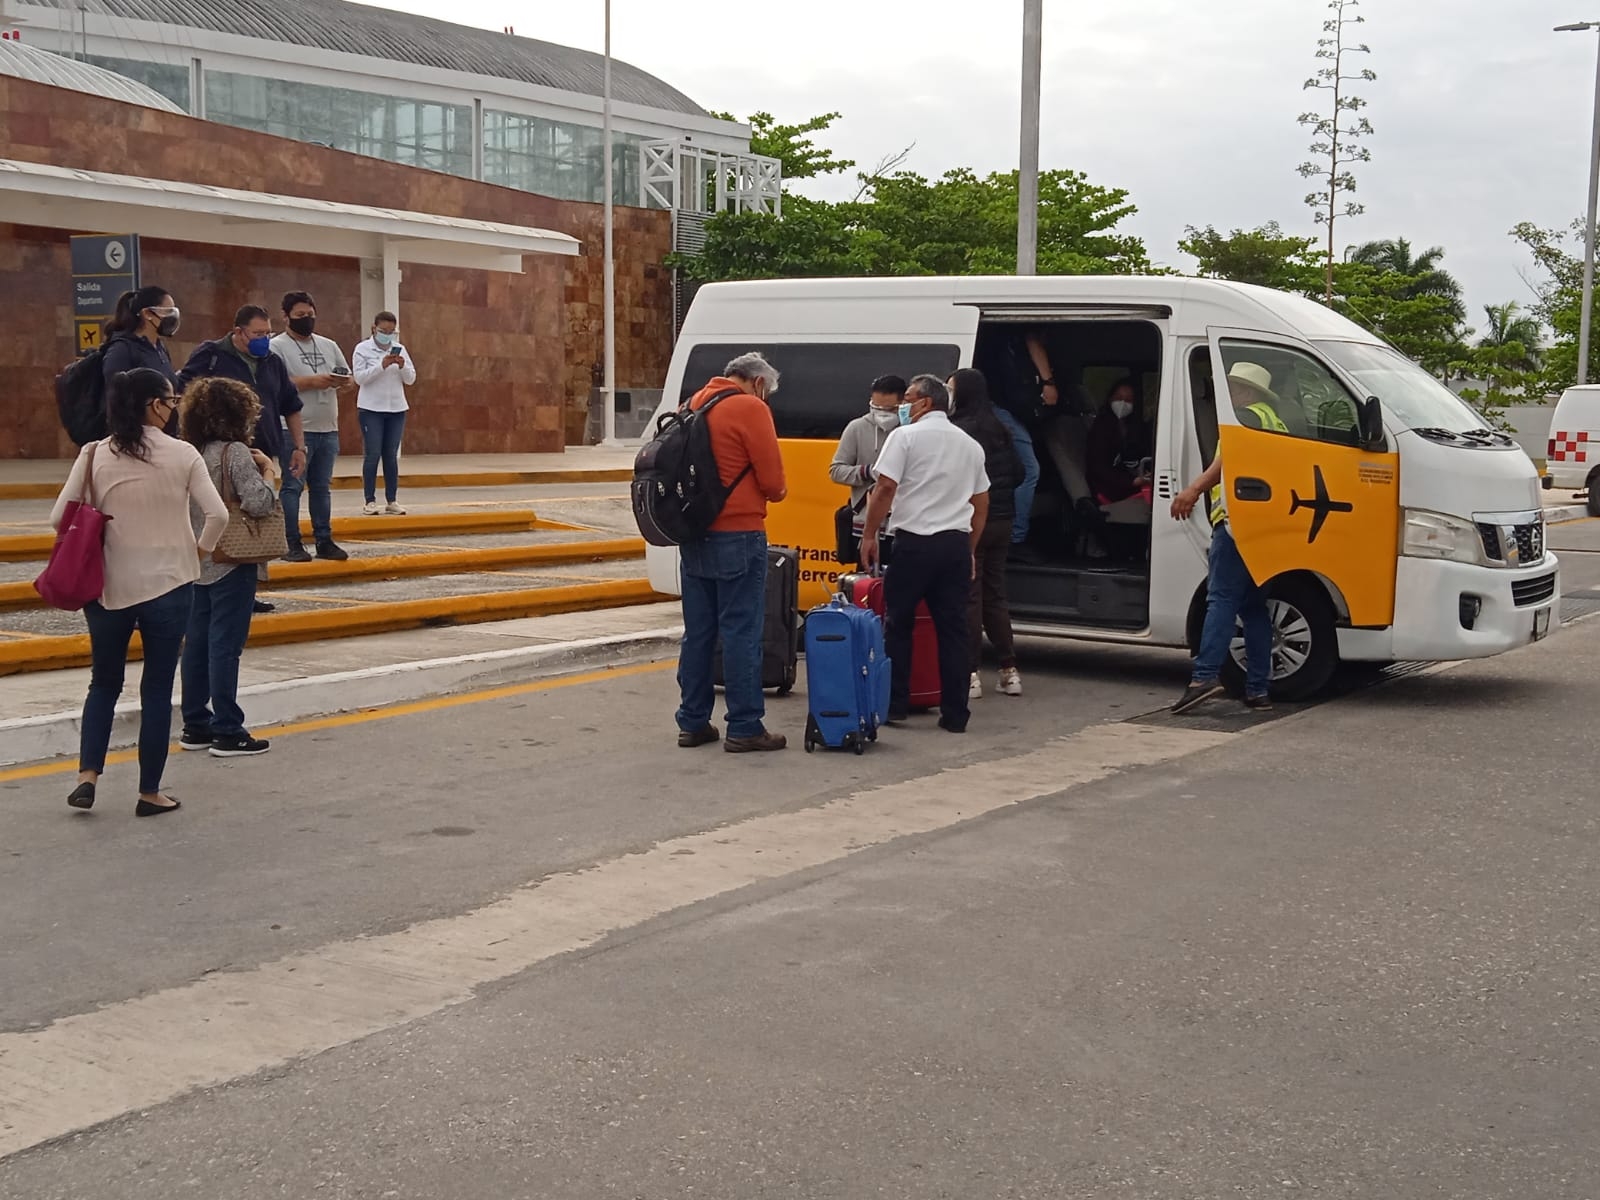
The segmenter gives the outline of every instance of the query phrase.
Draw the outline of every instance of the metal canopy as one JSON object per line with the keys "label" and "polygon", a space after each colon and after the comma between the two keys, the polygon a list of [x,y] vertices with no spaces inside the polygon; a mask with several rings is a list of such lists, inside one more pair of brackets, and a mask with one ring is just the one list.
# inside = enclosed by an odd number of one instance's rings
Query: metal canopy
{"label": "metal canopy", "polygon": [[578,256],[581,244],[572,236],[548,230],[411,211],[350,204],[0,159],[0,221],[82,231],[129,231],[156,238],[429,265],[521,273],[523,255],[537,252]]}

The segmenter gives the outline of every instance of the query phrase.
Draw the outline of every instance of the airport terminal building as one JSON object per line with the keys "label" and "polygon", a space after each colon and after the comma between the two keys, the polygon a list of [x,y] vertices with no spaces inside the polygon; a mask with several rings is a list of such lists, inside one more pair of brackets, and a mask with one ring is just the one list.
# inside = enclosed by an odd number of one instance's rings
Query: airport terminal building
{"label": "airport terminal building", "polygon": [[[359,339],[377,308],[396,307],[421,373],[407,446],[417,452],[547,451],[579,438],[601,344],[602,58],[586,51],[338,0],[248,0],[215,8],[188,0],[0,0],[0,275],[39,317],[21,344],[0,345],[0,364],[27,384],[1,400],[0,457],[54,457],[72,450],[55,432],[50,379],[76,348],[68,244],[72,233],[139,234],[142,280],[169,287],[185,314],[174,357],[222,331],[238,303],[274,304],[283,291],[302,286],[317,296],[322,329],[344,343]],[[778,164],[750,153],[747,127],[714,117],[667,82],[614,60],[613,87],[619,388],[659,388],[682,299],[662,259],[675,247],[693,247],[697,225],[719,207],[777,211]]]}

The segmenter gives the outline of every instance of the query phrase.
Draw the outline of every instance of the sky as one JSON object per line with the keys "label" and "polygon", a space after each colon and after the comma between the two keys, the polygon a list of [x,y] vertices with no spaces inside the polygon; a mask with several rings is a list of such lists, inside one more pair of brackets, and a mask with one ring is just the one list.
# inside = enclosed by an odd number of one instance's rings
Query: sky
{"label": "sky", "polygon": [[[1321,96],[1301,87],[1320,65],[1313,55],[1328,11],[1323,0],[1045,0],[1041,166],[1082,170],[1093,183],[1125,188],[1140,211],[1122,227],[1144,238],[1153,261],[1188,271],[1194,263],[1176,249],[1186,225],[1250,228],[1270,220],[1306,237],[1319,235],[1297,171],[1311,137],[1295,120]],[[1351,67],[1371,66],[1379,79],[1362,87],[1372,124],[1371,163],[1356,167],[1364,215],[1338,222],[1336,247],[1393,236],[1446,249],[1445,265],[1460,278],[1477,324],[1484,304],[1531,300],[1528,259],[1507,233],[1519,221],[1562,227],[1584,212],[1597,35],[1552,32],[1554,25],[1600,17],[1600,0],[1361,0],[1358,37],[1372,48]],[[843,114],[824,143],[866,167],[913,145],[906,167],[932,177],[962,165],[983,173],[1017,166],[1022,0],[749,0],[612,0],[613,54],[673,84],[705,107],[743,115],[762,109],[790,122],[835,109]],[[603,43],[603,1],[391,0],[391,7],[599,51]],[[848,178],[805,189],[827,199],[852,194],[856,183]]]}

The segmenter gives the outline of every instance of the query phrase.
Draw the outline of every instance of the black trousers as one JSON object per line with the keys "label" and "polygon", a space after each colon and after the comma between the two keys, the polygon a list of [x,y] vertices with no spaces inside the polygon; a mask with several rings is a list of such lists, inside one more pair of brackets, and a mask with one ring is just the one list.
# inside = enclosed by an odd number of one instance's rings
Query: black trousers
{"label": "black trousers", "polygon": [[937,634],[941,687],[941,725],[964,731],[970,716],[968,694],[970,671],[968,639],[968,610],[972,584],[972,559],[969,535],[962,531],[948,531],[926,536],[902,532],[896,533],[893,562],[885,576],[885,645],[892,664],[890,712],[901,713],[909,707],[913,632],[917,606],[926,601]]}

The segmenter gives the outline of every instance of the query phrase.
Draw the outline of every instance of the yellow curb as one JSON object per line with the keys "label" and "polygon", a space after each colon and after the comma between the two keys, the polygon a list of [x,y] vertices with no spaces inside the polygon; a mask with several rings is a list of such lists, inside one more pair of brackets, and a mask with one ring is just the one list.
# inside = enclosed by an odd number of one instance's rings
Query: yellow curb
{"label": "yellow curb", "polygon": [[[496,487],[523,485],[600,483],[632,481],[632,468],[557,468],[525,471],[444,472],[403,475],[401,482],[406,489]],[[0,483],[0,501],[56,500],[67,477],[63,474],[62,480],[55,482]],[[359,490],[364,482],[359,475],[334,476],[330,485],[335,490]]]}
{"label": "yellow curb", "polygon": [[[653,591],[645,578],[599,583],[371,604],[345,609],[257,616],[252,622],[248,644],[254,646],[305,642],[444,625],[465,624],[655,603],[670,599]],[[28,642],[0,643],[0,675],[88,666],[92,658],[87,634],[40,638]],[[130,662],[143,656],[137,632],[128,649]]]}
{"label": "yellow curb", "polygon": [[[530,508],[463,513],[455,512],[384,516],[337,517],[331,522],[333,537],[357,541],[378,541],[439,534],[466,534],[519,532],[531,530],[571,531],[573,527],[559,522],[544,523]],[[54,540],[52,534],[0,536],[0,563],[48,559]],[[302,539],[309,542],[313,539],[310,521],[302,521]]]}
{"label": "yellow curb", "polygon": [[[590,562],[624,560],[642,556],[645,542],[637,537],[596,541],[473,549],[457,549],[411,554],[356,557],[344,562],[317,560],[310,563],[271,563],[269,587],[276,588],[367,580],[502,571],[513,567],[582,565]],[[30,581],[0,583],[0,612],[43,608],[43,603]]]}

